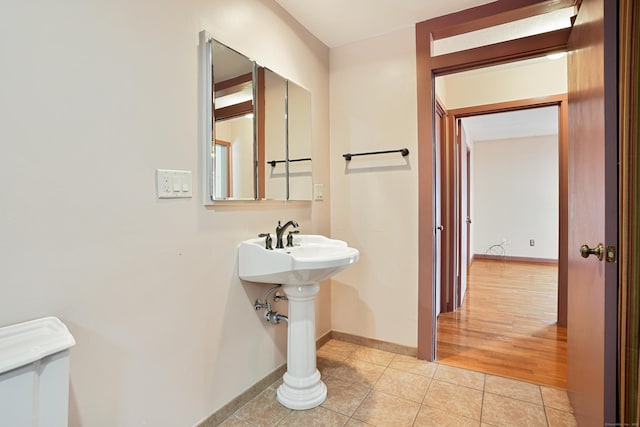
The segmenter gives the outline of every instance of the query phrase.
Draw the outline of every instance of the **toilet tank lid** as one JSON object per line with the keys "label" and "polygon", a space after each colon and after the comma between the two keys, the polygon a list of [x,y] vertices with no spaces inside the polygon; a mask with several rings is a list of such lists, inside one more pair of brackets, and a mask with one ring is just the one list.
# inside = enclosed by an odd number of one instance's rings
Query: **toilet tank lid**
{"label": "toilet tank lid", "polygon": [[27,365],[49,355],[68,349],[75,345],[75,341],[65,325],[57,317],[46,317],[0,328],[0,374],[22,366]]}

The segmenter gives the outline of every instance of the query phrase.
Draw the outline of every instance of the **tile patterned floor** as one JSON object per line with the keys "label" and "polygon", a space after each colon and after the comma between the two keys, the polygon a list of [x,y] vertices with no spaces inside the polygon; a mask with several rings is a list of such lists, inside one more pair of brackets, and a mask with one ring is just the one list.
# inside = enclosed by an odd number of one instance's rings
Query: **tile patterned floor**
{"label": "tile patterned floor", "polygon": [[470,426],[549,427],[577,425],[566,391],[435,363],[420,361],[415,358],[360,346],[331,339],[317,351],[317,364],[328,390],[327,400],[319,407],[305,411],[292,411],[279,404],[276,399],[276,390],[281,380],[273,384],[222,423],[221,427],[316,427],[361,427],[374,426],[383,427]]}

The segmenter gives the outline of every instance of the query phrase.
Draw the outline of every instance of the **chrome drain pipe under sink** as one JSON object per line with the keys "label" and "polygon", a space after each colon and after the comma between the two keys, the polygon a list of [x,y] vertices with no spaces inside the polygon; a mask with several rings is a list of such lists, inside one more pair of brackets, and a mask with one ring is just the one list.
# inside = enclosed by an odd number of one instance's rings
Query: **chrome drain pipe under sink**
{"label": "chrome drain pipe under sink", "polygon": [[269,302],[269,298],[273,292],[272,298],[274,303],[281,300],[288,300],[287,296],[278,294],[277,289],[283,285],[278,284],[267,291],[264,298],[264,303],[260,299],[256,299],[254,303],[254,308],[257,312],[257,310],[265,309],[266,310],[264,314],[265,320],[271,324],[277,325],[282,321],[288,324],[288,317],[277,312],[272,310],[271,303]]}

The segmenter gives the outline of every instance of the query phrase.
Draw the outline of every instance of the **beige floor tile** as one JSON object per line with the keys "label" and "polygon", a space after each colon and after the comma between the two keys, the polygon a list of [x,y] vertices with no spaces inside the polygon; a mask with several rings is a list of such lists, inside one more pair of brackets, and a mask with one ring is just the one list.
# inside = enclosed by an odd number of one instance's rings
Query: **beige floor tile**
{"label": "beige floor tile", "polygon": [[548,407],[545,408],[549,427],[577,427],[577,422],[573,413],[559,410]]}
{"label": "beige floor tile", "polygon": [[333,358],[338,358],[342,360],[346,359],[354,351],[360,347],[355,344],[345,342],[331,339],[317,350],[317,353],[326,356]]}
{"label": "beige floor tile", "polygon": [[347,382],[335,377],[329,376],[323,379],[328,389],[327,398],[322,406],[333,411],[349,416],[351,416],[362,402],[368,393],[370,389],[363,386]]}
{"label": "beige floor tile", "polygon": [[276,399],[276,389],[268,388],[250,401],[236,412],[235,416],[240,419],[261,427],[266,427],[275,426],[281,420],[291,412],[291,410],[281,405]]}
{"label": "beige floor tile", "polygon": [[228,418],[225,421],[218,425],[218,427],[254,427],[254,425],[235,417],[236,416],[232,416]]}
{"label": "beige floor tile", "polygon": [[304,411],[292,411],[277,402],[276,391],[283,379],[278,380],[223,422],[220,427],[323,427],[327,426],[346,427],[419,427],[434,426],[515,427],[522,426],[575,427],[577,423],[566,391],[440,364],[331,339],[318,350],[317,364],[328,390],[327,400],[319,407]]}
{"label": "beige floor tile", "polygon": [[477,427],[481,424],[479,421],[453,414],[449,412],[423,405],[412,427]]}
{"label": "beige floor tile", "polygon": [[380,365],[387,366],[394,358],[396,354],[389,352],[377,349],[364,347],[358,347],[352,354],[351,352],[350,358],[362,360]]}
{"label": "beige floor tile", "polygon": [[373,389],[395,396],[399,397],[419,403],[422,403],[430,382],[430,378],[390,368],[387,368],[375,385]]}
{"label": "beige floor tile", "polygon": [[486,375],[484,392],[488,392],[541,405],[543,404],[540,386],[533,384],[521,381],[490,375]]}
{"label": "beige floor tile", "polygon": [[543,386],[541,386],[541,390],[544,404],[545,406],[565,411],[574,412],[572,407],[566,390],[559,389]]}
{"label": "beige floor tile", "polygon": [[439,364],[436,371],[434,378],[440,380],[467,387],[479,390],[484,390],[485,374],[460,368]]}
{"label": "beige floor tile", "polygon": [[336,366],[328,366],[323,368],[322,374],[328,376],[333,376],[348,382],[351,382],[371,388],[378,380],[386,368],[383,366],[361,360],[349,358]]}
{"label": "beige floor tile", "polygon": [[348,356],[348,354],[344,353],[328,351],[326,351],[319,349],[321,350],[317,350],[316,355],[317,358],[323,358],[336,361],[344,361]]}
{"label": "beige floor tile", "polygon": [[416,357],[397,354],[388,366],[391,368],[396,369],[432,378],[438,365],[435,363],[417,359]]}
{"label": "beige floor tile", "polygon": [[349,419],[347,416],[337,413],[322,407],[318,407],[308,410],[294,411],[281,421],[277,427],[343,427]]}
{"label": "beige floor tile", "polygon": [[423,403],[424,405],[445,411],[449,413],[480,421],[483,396],[482,391],[435,379],[431,382]]}
{"label": "beige floor tile", "polygon": [[411,427],[420,408],[420,404],[393,396],[374,390],[372,390],[365,399],[353,416],[353,418],[378,427]]}
{"label": "beige floor tile", "polygon": [[329,373],[338,368],[346,366],[345,364],[345,360],[337,360],[333,358],[327,357],[323,355],[317,355],[316,364],[317,369],[318,369],[322,376],[329,375]]}
{"label": "beige floor tile", "polygon": [[482,409],[482,422],[498,426],[519,427],[547,427],[547,422],[543,406],[530,403],[490,393],[485,393]]}

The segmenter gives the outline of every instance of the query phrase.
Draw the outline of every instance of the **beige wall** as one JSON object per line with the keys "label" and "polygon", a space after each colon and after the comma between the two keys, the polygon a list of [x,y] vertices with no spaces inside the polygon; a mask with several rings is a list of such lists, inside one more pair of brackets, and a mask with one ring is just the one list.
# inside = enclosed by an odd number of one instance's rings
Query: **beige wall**
{"label": "beige wall", "polygon": [[[0,15],[0,118],[2,205],[0,212],[0,326],[53,314],[65,322],[78,342],[71,352],[71,426],[191,426],[210,414],[286,361],[286,327],[267,325],[251,304],[267,290],[265,285],[241,283],[237,276],[236,247],[241,240],[275,228],[277,220],[298,219],[304,232],[330,233],[329,202],[281,205],[203,207],[199,121],[200,117],[198,33],[202,30],[310,89],[313,94],[313,149],[314,181],[329,186],[328,50],[270,0],[166,0],[93,0],[86,2],[54,2],[35,0],[28,2],[10,1]],[[183,200],[158,200],[155,195],[155,170],[161,168],[193,170],[194,198]],[[319,296],[319,333],[330,329],[329,290]]]}
{"label": "beige wall", "polygon": [[[527,258],[558,259],[559,195],[559,181],[558,135],[543,135],[519,138],[479,141],[474,142],[472,154],[473,173],[472,190],[474,197],[471,216],[473,220],[472,232],[474,244],[471,248],[471,254],[494,254]],[[489,250],[493,245],[500,244],[503,238],[507,240],[503,247],[504,253]],[[529,239],[535,239],[535,246],[529,246]]]}
{"label": "beige wall", "polygon": [[[415,52],[414,28],[399,31],[331,50],[331,197],[332,235],[346,241],[361,251],[359,262],[332,280],[331,312],[333,329],[358,335],[415,346],[417,329],[417,155]],[[411,154],[405,158],[398,154],[354,158],[347,164],[341,154],[404,148],[409,148]]]}
{"label": "beige wall", "polygon": [[[409,28],[382,36],[331,49],[331,100],[330,104],[331,132],[332,235],[345,240],[361,251],[361,261],[332,280],[331,308],[333,329],[344,332],[413,346],[417,346],[417,280],[418,262],[433,262],[429,260],[417,260],[417,201],[418,187],[415,46],[415,28]],[[439,94],[448,109],[566,93],[566,59],[553,61],[535,60],[509,67],[504,66],[447,76],[435,82]],[[393,149],[407,147],[411,152],[405,163],[399,155],[354,158],[349,165],[341,158],[342,153]]]}
{"label": "beige wall", "polygon": [[530,60],[444,76],[436,79],[436,88],[437,94],[443,101],[448,109],[454,109],[466,107],[561,94],[567,93],[567,70],[566,57],[554,60],[547,60],[543,58]]}

